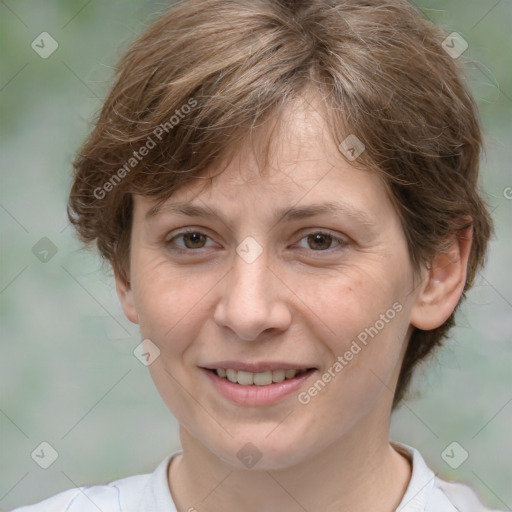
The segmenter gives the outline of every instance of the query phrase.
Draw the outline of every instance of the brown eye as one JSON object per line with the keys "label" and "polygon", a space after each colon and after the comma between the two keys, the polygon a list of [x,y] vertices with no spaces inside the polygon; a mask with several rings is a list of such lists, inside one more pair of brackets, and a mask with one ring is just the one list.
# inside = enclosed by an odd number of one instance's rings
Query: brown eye
{"label": "brown eye", "polygon": [[309,245],[313,249],[324,250],[329,249],[333,240],[333,236],[322,234],[316,234],[307,236]]}
{"label": "brown eye", "polygon": [[181,235],[183,238],[186,247],[190,249],[195,249],[204,247],[205,242],[207,237],[200,233],[192,232],[194,233],[186,233]]}
{"label": "brown eye", "polygon": [[168,239],[165,244],[168,249],[177,252],[193,252],[194,250],[198,250],[209,247],[208,244],[209,237],[201,232],[195,231],[185,231],[177,234],[173,237]]}
{"label": "brown eye", "polygon": [[336,237],[328,233],[320,232],[312,233],[304,237],[301,241],[306,240],[306,246],[299,244],[302,248],[309,249],[318,252],[326,251],[333,248],[344,245],[346,243],[341,239]]}

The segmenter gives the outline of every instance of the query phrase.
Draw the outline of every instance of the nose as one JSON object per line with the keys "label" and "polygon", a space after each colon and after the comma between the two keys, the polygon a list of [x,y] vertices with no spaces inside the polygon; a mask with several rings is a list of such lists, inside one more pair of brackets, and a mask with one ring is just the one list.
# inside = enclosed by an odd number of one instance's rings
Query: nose
{"label": "nose", "polygon": [[285,331],[290,325],[292,316],[287,298],[291,292],[279,277],[276,271],[269,268],[265,250],[255,261],[249,262],[235,253],[233,267],[223,281],[220,291],[221,295],[215,308],[214,319],[217,325],[222,328],[228,328],[233,331],[238,339],[248,341],[257,340],[265,335]]}

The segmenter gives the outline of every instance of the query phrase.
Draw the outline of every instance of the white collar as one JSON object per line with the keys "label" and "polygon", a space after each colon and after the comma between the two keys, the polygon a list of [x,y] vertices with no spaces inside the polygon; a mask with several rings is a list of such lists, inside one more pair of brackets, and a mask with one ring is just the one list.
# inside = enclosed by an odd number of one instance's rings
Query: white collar
{"label": "white collar", "polygon": [[[412,464],[412,471],[411,478],[404,495],[395,512],[423,512],[434,489],[436,476],[427,465],[419,451],[414,448],[402,443],[391,441],[392,446],[409,458]],[[141,500],[138,505],[137,512],[176,512],[176,510],[168,484],[168,468],[172,459],[182,453],[182,449],[169,455],[162,461],[149,478],[142,492]]]}

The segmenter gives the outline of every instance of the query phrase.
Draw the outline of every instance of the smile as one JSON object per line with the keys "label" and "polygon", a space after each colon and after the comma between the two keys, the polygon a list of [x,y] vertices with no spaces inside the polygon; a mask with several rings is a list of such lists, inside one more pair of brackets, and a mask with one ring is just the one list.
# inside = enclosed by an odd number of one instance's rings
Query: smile
{"label": "smile", "polygon": [[232,369],[226,369],[220,368],[215,370],[218,376],[226,379],[233,383],[236,383],[245,386],[249,386],[253,385],[260,386],[265,386],[282,382],[286,380],[292,379],[301,374],[307,372],[307,369],[280,369],[272,371],[266,371],[257,373],[246,371],[239,371]]}
{"label": "smile", "polygon": [[277,369],[255,372],[244,370],[237,370],[229,368],[202,368],[210,383],[210,387],[225,399],[238,405],[251,406],[262,406],[274,404],[298,392],[304,384],[317,370],[313,368],[287,369]]}

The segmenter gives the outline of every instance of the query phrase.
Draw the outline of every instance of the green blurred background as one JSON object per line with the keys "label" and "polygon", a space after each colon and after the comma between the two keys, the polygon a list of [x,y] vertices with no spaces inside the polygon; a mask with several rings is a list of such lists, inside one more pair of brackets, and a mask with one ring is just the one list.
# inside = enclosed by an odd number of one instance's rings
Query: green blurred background
{"label": "green blurred background", "polygon": [[[92,116],[98,111],[111,79],[113,65],[132,38],[169,4],[165,2],[108,0],[54,1],[9,0],[0,2],[1,73],[0,77],[1,159],[0,221],[2,237],[0,288],[1,326],[0,395],[0,511],[33,502],[76,485],[98,483],[153,470],[166,454],[179,448],[177,423],[160,400],[146,369],[131,353],[140,341],[137,328],[125,319],[118,304],[112,280],[95,255],[80,248],[65,215],[72,157],[87,133]],[[511,463],[512,369],[512,246],[510,238],[512,215],[511,163],[512,75],[511,0],[427,1],[416,2],[430,19],[463,36],[470,44],[464,55],[474,60],[466,69],[485,126],[487,151],[482,166],[482,183],[496,221],[496,237],[491,245],[488,264],[458,315],[459,324],[445,348],[418,375],[414,383],[418,395],[394,414],[391,437],[420,449],[432,469],[443,477],[469,481],[489,504],[504,510],[512,510]],[[36,465],[30,454],[45,440],[60,454],[54,464],[45,470]],[[470,455],[458,469],[451,469],[440,456],[444,449],[456,440]],[[41,32],[48,32],[58,42],[58,49],[44,60],[30,46]],[[58,251],[45,263],[38,260],[32,248],[46,236]]]}

